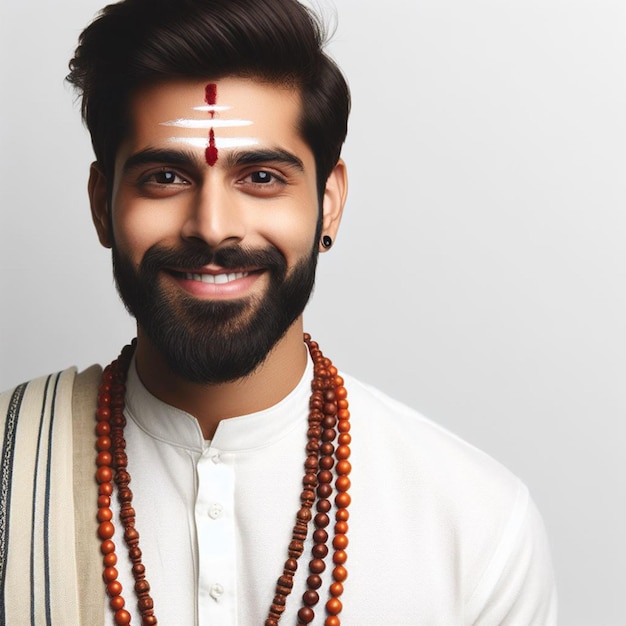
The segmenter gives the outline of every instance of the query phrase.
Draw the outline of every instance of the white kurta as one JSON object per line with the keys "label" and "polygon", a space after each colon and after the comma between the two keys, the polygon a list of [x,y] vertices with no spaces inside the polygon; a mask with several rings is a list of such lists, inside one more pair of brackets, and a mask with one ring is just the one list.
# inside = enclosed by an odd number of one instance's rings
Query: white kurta
{"label": "white kurta", "polygon": [[[549,626],[556,624],[556,601],[548,547],[543,526],[524,485],[494,460],[412,410],[346,375],[352,419],[352,475],[348,558],[342,617],[343,626],[419,625],[424,626],[482,625]],[[152,397],[140,382],[132,366],[128,382],[126,439],[140,542],[159,622],[162,626],[229,625],[250,626],[262,625],[273,597],[276,579],[282,572],[301,491],[312,367],[310,361],[299,385],[282,402],[262,412],[221,421],[212,442],[205,442],[195,418]],[[308,569],[309,551],[302,555],[293,594],[289,598],[281,624],[294,625]],[[121,557],[118,567],[129,607],[134,608],[132,575]],[[323,624],[327,582],[317,608],[315,624]],[[118,536],[118,554],[124,558],[123,541]],[[106,624],[113,624],[110,609],[105,607]]]}

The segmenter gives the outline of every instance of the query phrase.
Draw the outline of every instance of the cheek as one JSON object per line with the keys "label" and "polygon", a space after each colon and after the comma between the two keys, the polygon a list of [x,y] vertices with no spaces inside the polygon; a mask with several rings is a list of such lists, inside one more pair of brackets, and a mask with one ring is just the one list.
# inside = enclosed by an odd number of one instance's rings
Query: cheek
{"label": "cheek", "polygon": [[292,212],[277,213],[271,225],[265,224],[264,235],[267,240],[282,252],[290,265],[309,255],[314,244],[318,216],[317,212]]}
{"label": "cheek", "polygon": [[119,249],[135,262],[138,263],[142,258],[145,252],[154,244],[167,242],[174,228],[172,212],[165,210],[158,210],[153,206],[142,206],[142,203],[134,203],[131,209],[120,202],[113,216],[113,230],[116,243]]}

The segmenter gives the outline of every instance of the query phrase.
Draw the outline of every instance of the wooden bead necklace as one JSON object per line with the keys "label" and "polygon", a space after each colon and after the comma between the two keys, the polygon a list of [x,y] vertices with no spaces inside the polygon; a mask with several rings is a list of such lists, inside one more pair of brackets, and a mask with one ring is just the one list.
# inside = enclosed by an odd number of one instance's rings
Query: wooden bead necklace
{"label": "wooden bead necklace", "polygon": [[[325,605],[325,626],[340,626],[341,598],[346,574],[349,493],[351,465],[349,461],[351,437],[347,393],[341,377],[329,359],[323,356],[317,344],[305,333],[304,338],[314,364],[314,374],[309,409],[305,470],[299,508],[288,549],[288,556],[276,585],[274,597],[263,626],[278,626],[293,586],[299,558],[303,552],[309,524],[312,519],[315,528],[306,590],[302,597],[302,605],[297,614],[298,626],[305,626],[315,620],[314,608],[320,600],[319,590],[323,583],[321,575],[326,568],[325,558],[330,551],[327,545],[334,477],[335,511],[332,582],[329,587],[329,598]],[[124,411],[127,372],[137,343],[133,340],[104,371],[98,397],[96,434],[98,499],[98,530],[103,558],[103,576],[116,625],[130,624],[131,616],[125,605],[121,584],[118,580],[117,560],[111,502],[115,483],[120,507],[119,517],[122,524],[135,583],[134,588],[143,626],[153,626],[158,624],[139,546],[139,534],[135,527],[135,519],[124,435],[125,420]]]}

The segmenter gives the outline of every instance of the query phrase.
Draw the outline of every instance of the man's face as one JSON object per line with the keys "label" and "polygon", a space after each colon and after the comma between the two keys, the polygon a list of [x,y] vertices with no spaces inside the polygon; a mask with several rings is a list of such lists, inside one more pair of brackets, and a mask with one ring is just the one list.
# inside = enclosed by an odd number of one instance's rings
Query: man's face
{"label": "man's face", "polygon": [[251,372],[301,313],[312,291],[318,248],[319,199],[317,195],[314,157],[297,130],[301,106],[298,91],[247,79],[229,78],[216,81],[174,81],[140,90],[130,103],[131,131],[117,153],[112,194],[109,240],[112,246],[116,279],[122,298],[143,331],[177,374],[190,381],[206,383],[237,379]]}

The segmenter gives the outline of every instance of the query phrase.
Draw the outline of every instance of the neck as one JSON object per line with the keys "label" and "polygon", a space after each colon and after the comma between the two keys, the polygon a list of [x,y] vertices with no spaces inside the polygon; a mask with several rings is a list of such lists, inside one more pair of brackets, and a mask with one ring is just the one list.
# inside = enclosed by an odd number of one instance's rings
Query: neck
{"label": "neck", "polygon": [[281,400],[296,387],[306,367],[307,351],[304,343],[302,318],[298,318],[283,337],[274,347],[263,362],[248,376],[231,382],[216,384],[202,384],[192,383],[181,378],[170,369],[161,353],[156,349],[139,327],[137,335],[136,366],[140,379],[149,392],[162,401],[193,415],[198,421],[205,439],[212,439],[220,421],[226,419],[267,409]]}

